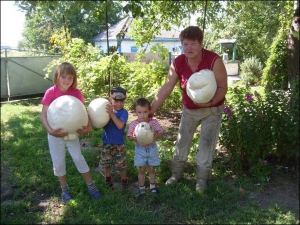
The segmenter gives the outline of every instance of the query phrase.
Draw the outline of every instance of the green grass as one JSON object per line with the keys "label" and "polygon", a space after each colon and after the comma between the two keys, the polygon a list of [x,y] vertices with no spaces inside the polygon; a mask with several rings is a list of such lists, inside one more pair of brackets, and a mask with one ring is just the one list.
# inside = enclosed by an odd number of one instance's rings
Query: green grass
{"label": "green grass", "polygon": [[[284,208],[276,205],[267,209],[262,209],[253,198],[251,192],[259,191],[258,187],[254,186],[255,179],[246,176],[234,176],[226,163],[227,159],[216,157],[213,170],[213,179],[206,190],[202,192],[195,192],[195,163],[193,159],[196,152],[195,147],[192,148],[190,158],[185,171],[185,177],[178,185],[167,186],[163,184],[171,174],[168,165],[167,160],[172,158],[174,145],[173,140],[163,140],[159,142],[162,163],[157,169],[157,180],[160,193],[157,197],[148,194],[142,199],[137,198],[135,192],[130,189],[123,191],[119,190],[111,191],[105,185],[102,175],[94,170],[99,164],[99,150],[95,147],[101,144],[101,129],[96,129],[91,133],[80,138],[88,139],[93,148],[82,152],[90,167],[93,178],[104,197],[98,201],[93,201],[86,192],[86,185],[84,180],[78,172],[71,158],[67,152],[67,171],[68,183],[74,198],[67,205],[62,207],[59,215],[51,212],[51,208],[45,211],[40,201],[60,202],[60,196],[61,192],[57,178],[53,175],[51,158],[48,150],[47,135],[40,121],[40,114],[41,110],[40,99],[33,99],[1,104],[1,186],[6,185],[11,193],[3,197],[1,196],[1,224],[37,224],[41,223],[48,224],[52,223],[59,224],[296,224],[296,212],[291,212]],[[133,166],[134,147],[132,142],[127,142],[128,165],[127,172],[131,184],[137,182],[137,168]],[[243,194],[239,192],[240,187],[247,185],[247,191]],[[119,179],[118,174],[114,174],[115,179]]]}

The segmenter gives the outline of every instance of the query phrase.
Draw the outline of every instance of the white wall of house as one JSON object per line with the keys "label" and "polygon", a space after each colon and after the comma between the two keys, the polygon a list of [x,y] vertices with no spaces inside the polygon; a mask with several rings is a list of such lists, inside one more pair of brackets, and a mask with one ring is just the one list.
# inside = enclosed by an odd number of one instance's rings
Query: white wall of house
{"label": "white wall of house", "polygon": [[[149,45],[145,45],[142,47],[146,48],[147,46],[146,53],[149,53],[152,46],[153,46],[158,43],[161,43],[165,45],[169,52],[174,53],[178,53],[178,50],[179,52],[181,46],[181,42],[179,40],[169,41],[171,40],[166,41],[162,40],[159,40],[155,41],[151,41]],[[136,47],[135,49],[134,41],[130,40],[123,40],[119,49],[119,52],[123,53],[127,53],[136,52]],[[95,43],[95,47],[100,48],[106,53],[107,51],[107,44],[106,40],[102,40],[104,41],[96,41]],[[109,39],[109,46],[115,46],[117,45],[117,41],[114,39]],[[175,48],[175,52],[174,50]]]}

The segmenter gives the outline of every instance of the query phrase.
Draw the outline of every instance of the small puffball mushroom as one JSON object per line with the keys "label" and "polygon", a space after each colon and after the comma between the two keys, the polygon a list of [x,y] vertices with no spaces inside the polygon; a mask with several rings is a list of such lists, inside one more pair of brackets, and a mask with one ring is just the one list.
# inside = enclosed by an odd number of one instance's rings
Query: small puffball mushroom
{"label": "small puffball mushroom", "polygon": [[83,126],[87,126],[88,122],[88,115],[85,107],[81,101],[77,98],[69,95],[63,95],[54,100],[50,105],[47,111],[47,120],[51,128],[54,129],[62,128],[63,133],[68,131],[69,135],[64,137],[65,140],[75,140],[78,135],[76,131]]}
{"label": "small puffball mushroom", "polygon": [[137,142],[142,145],[146,145],[152,143],[154,138],[154,132],[152,127],[149,123],[145,122],[141,122],[135,127],[135,131]]}
{"label": "small puffball mushroom", "polygon": [[200,71],[193,74],[192,75],[188,80],[186,89],[187,91],[187,95],[196,103],[206,103],[210,101],[213,97],[214,96],[217,89],[217,84],[215,79],[214,72],[208,69],[204,69]]}
{"label": "small puffball mushroom", "polygon": [[106,106],[109,102],[107,99],[103,98],[97,98],[93,100],[92,100],[89,105],[87,110],[91,121],[92,125],[97,128],[101,128],[105,126],[109,121],[110,117],[108,113],[106,111]]}

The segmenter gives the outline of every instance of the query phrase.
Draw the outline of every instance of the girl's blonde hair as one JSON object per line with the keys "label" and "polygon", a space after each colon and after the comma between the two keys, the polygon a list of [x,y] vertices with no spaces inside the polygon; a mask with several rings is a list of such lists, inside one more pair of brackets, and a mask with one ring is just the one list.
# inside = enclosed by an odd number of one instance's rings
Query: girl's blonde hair
{"label": "girl's blonde hair", "polygon": [[54,79],[53,81],[56,86],[58,83],[59,77],[64,74],[73,75],[73,82],[71,86],[71,88],[77,88],[77,75],[76,71],[74,67],[71,63],[67,62],[64,62],[57,66],[57,68],[55,74]]}

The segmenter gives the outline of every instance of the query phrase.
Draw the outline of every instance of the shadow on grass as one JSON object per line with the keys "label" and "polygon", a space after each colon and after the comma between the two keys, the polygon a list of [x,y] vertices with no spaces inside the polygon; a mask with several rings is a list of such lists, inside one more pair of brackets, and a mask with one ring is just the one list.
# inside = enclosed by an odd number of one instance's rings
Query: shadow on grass
{"label": "shadow on grass", "polygon": [[[132,189],[124,190],[120,189],[112,191],[105,185],[103,175],[95,170],[99,162],[99,151],[97,139],[101,139],[101,130],[79,138],[87,140],[93,139],[95,144],[89,149],[83,150],[83,154],[90,167],[93,178],[103,197],[98,201],[93,200],[87,193],[85,181],[77,170],[71,158],[67,152],[67,172],[68,182],[73,198],[65,207],[60,204],[60,195],[61,191],[57,179],[53,174],[51,158],[48,149],[47,134],[40,121],[40,108],[39,104],[23,103],[22,104],[2,105],[1,113],[5,111],[5,118],[1,117],[1,224],[130,224],[215,224],[261,223],[266,224],[275,222],[285,224],[296,223],[295,213],[284,208],[276,206],[265,209],[261,209],[258,204],[254,201],[250,192],[240,193],[238,181],[233,182],[226,173],[222,178],[222,170],[227,167],[215,166],[216,174],[206,190],[202,192],[195,192],[195,178],[194,162],[186,163],[185,178],[176,185],[167,186],[163,184],[171,174],[167,160],[172,157],[173,151],[167,151],[162,160],[161,166],[157,168],[157,184],[160,193],[156,196],[150,194],[148,185],[145,198],[139,198],[136,193],[137,169],[133,164],[134,151],[133,144],[128,142],[127,147],[128,166],[127,170]],[[115,180],[119,179],[118,174],[114,174]],[[222,164],[221,160],[217,161],[218,165]],[[149,185],[147,176],[145,184]]]}

